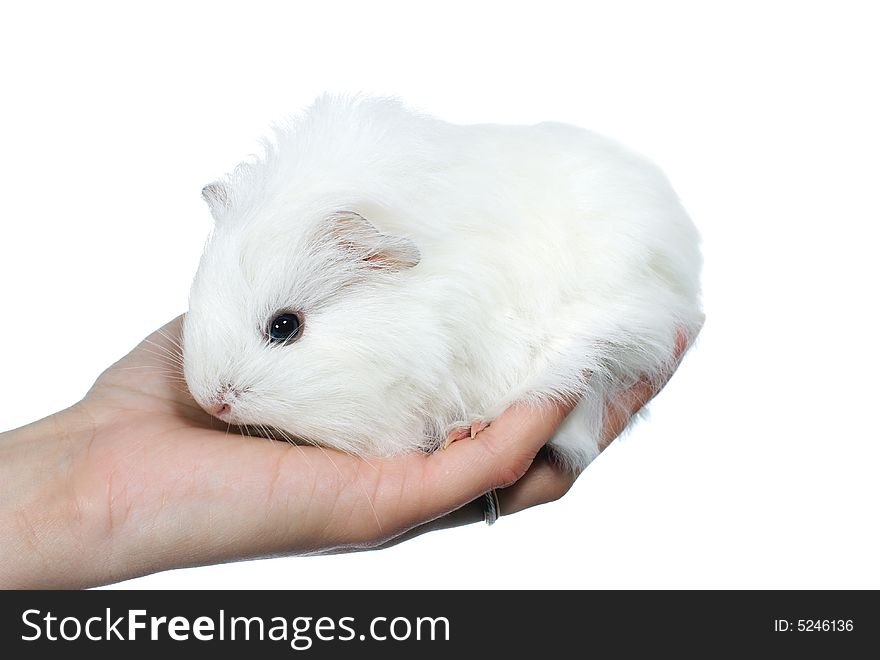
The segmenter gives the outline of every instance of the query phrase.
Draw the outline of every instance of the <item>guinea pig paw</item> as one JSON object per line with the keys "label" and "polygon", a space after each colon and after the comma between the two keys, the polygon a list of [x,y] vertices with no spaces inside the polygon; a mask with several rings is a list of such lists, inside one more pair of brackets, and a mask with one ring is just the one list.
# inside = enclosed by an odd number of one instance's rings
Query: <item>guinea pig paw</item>
{"label": "guinea pig paw", "polygon": [[446,449],[454,442],[467,438],[474,438],[480,432],[490,425],[482,420],[476,420],[469,426],[458,427],[451,430],[439,448],[442,450]]}
{"label": "guinea pig paw", "polygon": [[479,433],[488,427],[490,424],[481,420],[478,420],[473,422],[469,430],[471,439],[473,438]]}
{"label": "guinea pig paw", "polygon": [[468,427],[459,427],[451,430],[439,448],[441,450],[447,449],[452,443],[465,438],[471,437],[471,429]]}

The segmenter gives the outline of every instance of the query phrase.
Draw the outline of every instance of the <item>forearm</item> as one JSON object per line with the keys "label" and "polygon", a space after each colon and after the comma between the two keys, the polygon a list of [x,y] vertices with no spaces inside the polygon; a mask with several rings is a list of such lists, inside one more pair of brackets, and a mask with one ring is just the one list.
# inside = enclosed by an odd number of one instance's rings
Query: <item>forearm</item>
{"label": "forearm", "polygon": [[92,512],[88,511],[90,504],[79,499],[72,482],[76,464],[93,431],[93,426],[85,415],[74,407],[20,428],[0,434],[0,496],[3,502],[0,515],[0,588],[73,587],[94,582],[100,558],[95,555],[97,549],[92,526],[86,523]]}

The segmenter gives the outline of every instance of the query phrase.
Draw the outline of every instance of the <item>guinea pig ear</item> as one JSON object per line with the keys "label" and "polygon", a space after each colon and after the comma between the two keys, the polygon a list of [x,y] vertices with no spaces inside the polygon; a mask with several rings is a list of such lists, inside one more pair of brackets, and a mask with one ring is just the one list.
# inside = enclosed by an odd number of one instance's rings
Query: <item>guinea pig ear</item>
{"label": "guinea pig ear", "polygon": [[228,191],[224,184],[218,182],[214,182],[202,187],[201,196],[207,204],[214,219],[217,220],[224,214],[229,205],[229,196]]}
{"label": "guinea pig ear", "polygon": [[347,211],[341,211],[332,215],[330,219],[331,224],[330,235],[338,245],[365,263],[367,267],[375,270],[400,271],[414,267],[419,263],[421,256],[416,244],[406,238],[382,233],[371,223],[358,213]]}

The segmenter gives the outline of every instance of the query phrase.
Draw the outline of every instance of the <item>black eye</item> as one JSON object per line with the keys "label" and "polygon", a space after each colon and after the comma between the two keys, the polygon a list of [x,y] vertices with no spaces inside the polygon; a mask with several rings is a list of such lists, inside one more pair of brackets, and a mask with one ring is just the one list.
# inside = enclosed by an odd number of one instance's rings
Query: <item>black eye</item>
{"label": "black eye", "polygon": [[302,325],[300,317],[296,314],[292,313],[285,313],[279,315],[271,321],[268,330],[269,339],[274,343],[279,343],[295,339],[298,335]]}

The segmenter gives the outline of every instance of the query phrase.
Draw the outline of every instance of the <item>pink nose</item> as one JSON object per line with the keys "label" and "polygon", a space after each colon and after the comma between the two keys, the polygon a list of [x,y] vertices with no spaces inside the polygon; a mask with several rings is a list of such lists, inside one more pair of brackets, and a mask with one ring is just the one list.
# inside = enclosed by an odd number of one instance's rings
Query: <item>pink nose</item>
{"label": "pink nose", "polygon": [[229,404],[225,403],[216,403],[211,405],[209,409],[210,414],[221,419],[225,419],[230,413],[230,408]]}

